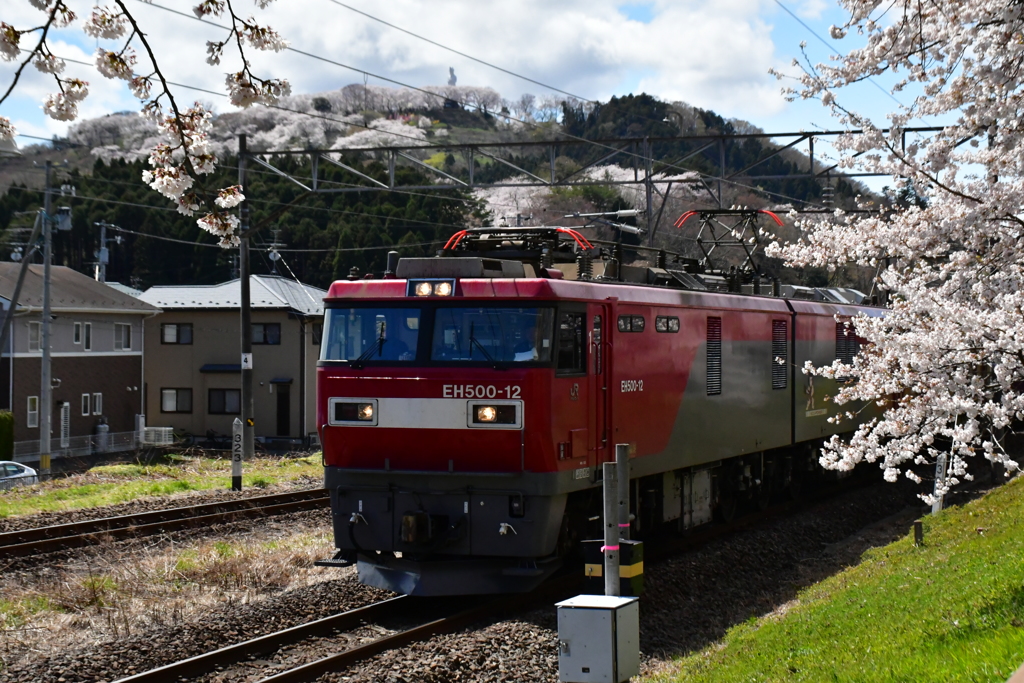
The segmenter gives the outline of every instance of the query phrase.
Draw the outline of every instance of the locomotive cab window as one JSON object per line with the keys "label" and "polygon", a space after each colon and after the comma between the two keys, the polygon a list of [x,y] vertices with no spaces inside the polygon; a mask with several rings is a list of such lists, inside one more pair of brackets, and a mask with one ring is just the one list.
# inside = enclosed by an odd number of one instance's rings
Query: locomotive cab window
{"label": "locomotive cab window", "polygon": [[559,374],[582,374],[586,372],[586,360],[585,345],[586,333],[584,328],[585,314],[573,312],[563,312],[559,314],[557,369]]}
{"label": "locomotive cab window", "polygon": [[367,307],[363,308],[331,308],[326,311],[320,359],[328,361],[371,362],[408,362],[416,359],[421,311],[417,308],[399,308]]}
{"label": "locomotive cab window", "polygon": [[619,332],[643,332],[645,328],[645,318],[641,315],[620,315],[618,318],[618,328]]}
{"label": "locomotive cab window", "polygon": [[655,328],[658,333],[679,333],[680,326],[678,317],[670,316],[658,316],[655,320]]}
{"label": "locomotive cab window", "polygon": [[552,334],[553,310],[549,308],[533,308],[448,306],[436,308],[431,347],[431,361],[446,361],[498,363],[550,362],[552,355]]}

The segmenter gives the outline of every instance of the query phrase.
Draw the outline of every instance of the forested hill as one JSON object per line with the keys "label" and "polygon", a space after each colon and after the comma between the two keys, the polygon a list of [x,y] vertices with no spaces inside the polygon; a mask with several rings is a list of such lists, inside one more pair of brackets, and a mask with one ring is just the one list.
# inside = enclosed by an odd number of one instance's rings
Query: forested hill
{"label": "forested hill", "polygon": [[[224,114],[215,120],[214,139],[221,157],[218,183],[232,184],[237,176],[236,160],[230,155],[237,132],[247,132],[255,150],[359,147],[386,144],[435,144],[556,139],[561,133],[588,140],[674,136],[710,132],[753,132],[751,125],[679,103],[665,103],[647,95],[627,96],[599,104],[537,102],[526,96],[510,103],[485,92],[473,94],[483,109],[427,107],[428,102],[404,101],[400,90],[381,88],[361,93],[350,86],[337,92],[291,98],[289,106],[301,113],[304,107],[321,119],[268,110]],[[66,186],[56,203],[73,207],[72,231],[55,233],[55,261],[91,275],[99,238],[96,222],[105,221],[124,229],[107,233],[123,240],[111,245],[107,279],[144,288],[155,284],[216,283],[234,276],[234,251],[217,249],[213,239],[141,182],[142,154],[155,139],[147,123],[135,114],[118,114],[79,123],[57,149],[42,146],[28,147],[22,160],[0,162],[0,177],[6,190],[0,198],[0,237],[10,249],[27,235],[34,210],[41,205],[41,172],[31,172],[31,163],[68,156],[73,163],[57,172],[56,186]],[[248,188],[255,228],[253,267],[256,273],[273,271],[268,246],[276,236],[282,245],[276,271],[322,288],[351,270],[382,272],[386,251],[397,246],[405,256],[433,253],[457,228],[494,222],[508,211],[534,214],[534,223],[561,222],[561,215],[574,211],[609,210],[637,204],[637,191],[608,186],[518,192],[368,192],[310,195],[286,179],[259,168],[251,169]],[[761,206],[820,198],[821,186],[811,180],[783,178],[759,184],[763,192],[738,182],[727,190],[727,203]],[[681,165],[673,162],[699,149],[697,142],[675,141],[654,143],[655,158],[663,160],[666,174],[680,174],[682,169],[717,174],[718,150],[700,152]],[[561,175],[595,162],[608,152],[602,146],[569,147],[556,161]],[[766,155],[767,146],[757,139],[727,145],[727,167],[739,170]],[[785,176],[807,168],[807,159],[791,149],[758,167],[760,174]],[[708,205],[707,199],[687,190],[670,197],[665,216]],[[466,161],[442,152],[422,155],[424,161],[456,176],[466,173]],[[475,159],[477,180],[498,180],[515,172],[503,165]],[[378,160],[345,158],[369,176],[385,178],[387,171]],[[427,185],[435,181],[411,166],[397,169],[405,184]],[[332,166],[321,178],[338,183],[359,182],[355,176]],[[842,180],[835,184],[837,205],[850,200],[857,190]],[[521,168],[540,168],[547,159],[517,158]],[[597,178],[627,169],[598,165],[591,176]],[[282,158],[275,161],[276,166],[302,173],[303,169]]]}

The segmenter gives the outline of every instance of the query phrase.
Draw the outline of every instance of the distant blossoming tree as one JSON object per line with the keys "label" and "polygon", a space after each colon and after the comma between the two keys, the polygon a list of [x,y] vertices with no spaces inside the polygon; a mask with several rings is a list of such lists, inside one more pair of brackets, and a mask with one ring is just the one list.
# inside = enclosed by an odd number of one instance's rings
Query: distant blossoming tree
{"label": "distant blossoming tree", "polygon": [[[178,104],[162,71],[151,42],[123,0],[114,0],[112,5],[94,7],[90,17],[81,23],[81,30],[92,38],[119,41],[118,51],[98,48],[95,55],[96,68],[103,77],[126,81],[131,92],[142,102],[142,112],[156,121],[164,139],[149,154],[150,169],[143,172],[143,181],[175,203],[179,212],[189,216],[200,214],[198,225],[218,237],[223,247],[237,245],[238,218],[227,211],[244,200],[240,187],[212,188],[202,178],[216,169],[216,158],[209,146],[210,114],[199,102],[186,109]],[[51,31],[73,25],[79,19],[63,0],[28,0],[41,14],[41,25],[21,29],[0,20],[0,59],[19,63],[12,81],[0,98],[1,105],[14,90],[25,68],[30,64],[42,72],[52,74],[58,91],[46,98],[42,106],[47,116],[64,122],[78,118],[78,105],[88,94],[88,83],[78,78],[63,78],[65,63],[50,50]],[[261,25],[253,18],[242,19],[230,0],[204,0],[192,9],[198,18],[228,16],[232,27],[224,40],[206,42],[207,63],[218,66],[225,49],[237,50],[243,68],[226,76],[226,89],[233,105],[244,107],[259,103],[272,104],[291,92],[287,80],[258,78],[251,71],[246,49],[281,51],[288,45],[274,29]],[[16,133],[9,119],[0,116],[0,139],[11,139]],[[273,0],[254,0],[257,7],[265,9]]]}
{"label": "distant blossoming tree", "polygon": [[[883,318],[855,319],[856,333],[870,343],[851,365],[804,369],[825,376],[852,375],[833,399],[840,404],[870,400],[886,407],[883,417],[860,426],[850,440],[832,439],[823,450],[823,465],[845,471],[864,461],[880,463],[891,482],[902,474],[920,482],[907,465],[937,463],[936,497],[967,478],[967,460],[978,455],[1005,466],[1009,474],[1020,467],[1004,449],[1005,437],[1024,417],[1024,46],[1024,4],[1016,0],[945,0],[941,2],[840,0],[850,19],[830,32],[837,41],[853,31],[865,44],[828,64],[804,65],[799,87],[787,90],[791,97],[818,98],[849,128],[865,131],[840,138],[844,167],[860,166],[892,176],[898,194],[903,189],[921,199],[879,215],[844,214],[802,223],[807,235],[797,243],[773,245],[770,252],[794,264],[835,268],[852,263],[879,269],[879,285],[890,293],[891,311]],[[914,99],[891,114],[883,126],[859,114],[841,97],[846,86],[886,73],[899,79],[893,90]],[[940,133],[903,137],[908,125],[943,125]]]}

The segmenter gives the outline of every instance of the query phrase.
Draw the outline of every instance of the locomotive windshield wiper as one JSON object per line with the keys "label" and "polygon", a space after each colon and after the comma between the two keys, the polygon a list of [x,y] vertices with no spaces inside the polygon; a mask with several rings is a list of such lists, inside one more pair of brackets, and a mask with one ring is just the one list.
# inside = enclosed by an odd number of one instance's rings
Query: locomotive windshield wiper
{"label": "locomotive windshield wiper", "polygon": [[352,366],[356,368],[361,367],[363,363],[371,358],[376,351],[378,356],[382,355],[383,350],[383,346],[386,341],[386,323],[382,321],[380,324],[380,330],[377,338],[373,344],[369,347],[358,357],[352,362]]}
{"label": "locomotive windshield wiper", "polygon": [[475,338],[474,333],[475,323],[471,322],[469,335],[470,349],[470,360],[472,357],[473,345],[475,344],[480,350],[488,361],[493,364],[494,369],[505,369],[499,363],[487,350],[480,341]]}

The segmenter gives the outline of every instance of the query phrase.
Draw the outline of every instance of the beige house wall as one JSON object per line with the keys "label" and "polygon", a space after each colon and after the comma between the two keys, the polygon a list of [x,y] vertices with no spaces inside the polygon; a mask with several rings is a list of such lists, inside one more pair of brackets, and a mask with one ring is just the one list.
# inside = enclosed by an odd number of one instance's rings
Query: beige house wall
{"label": "beige house wall", "polygon": [[[146,423],[150,426],[168,426],[203,438],[210,429],[221,435],[230,435],[235,415],[209,414],[209,389],[240,389],[240,372],[220,373],[199,372],[205,364],[240,365],[239,312],[230,310],[177,310],[171,309],[145,321],[145,405]],[[259,437],[276,437],[279,384],[272,383],[276,379],[292,379],[288,388],[290,405],[289,434],[292,438],[306,437],[315,431],[315,371],[319,348],[312,341],[312,323],[306,323],[305,330],[298,319],[290,318],[288,312],[253,310],[252,323],[279,323],[281,327],[281,345],[253,345],[255,435]],[[161,411],[161,389],[192,388],[192,413],[166,413]],[[193,344],[162,344],[161,326],[168,323],[191,323],[193,327]],[[303,372],[306,378],[305,405],[305,425],[299,424],[301,406],[300,385]],[[300,367],[301,345],[305,347],[305,368]]]}

